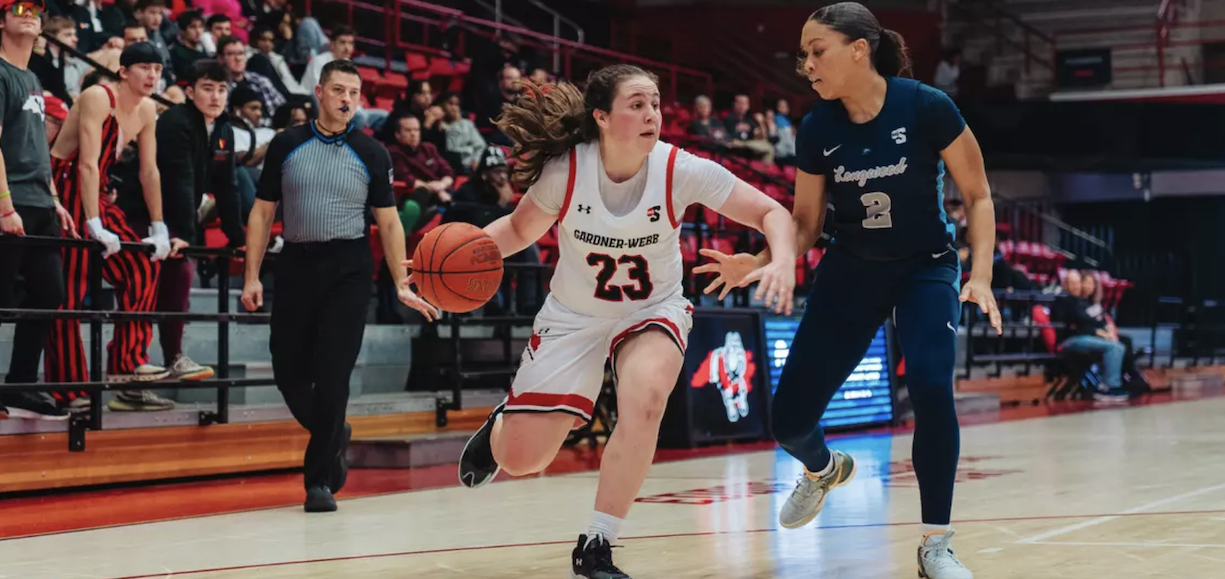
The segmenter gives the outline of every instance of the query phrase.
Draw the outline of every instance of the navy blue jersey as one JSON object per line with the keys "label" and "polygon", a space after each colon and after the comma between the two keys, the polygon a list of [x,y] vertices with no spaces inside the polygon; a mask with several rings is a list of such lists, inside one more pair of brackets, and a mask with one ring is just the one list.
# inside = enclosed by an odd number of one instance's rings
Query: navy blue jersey
{"label": "navy blue jersey", "polygon": [[803,120],[797,135],[797,167],[806,173],[826,176],[826,190],[835,212],[827,219],[834,229],[831,243],[869,260],[894,260],[925,253],[938,253],[946,250],[954,239],[954,230],[943,210],[944,164],[939,154],[963,132],[966,123],[952,100],[944,92],[910,79],[887,77],[887,91],[883,108],[875,118],[863,124],[852,123],[841,101],[819,101]]}

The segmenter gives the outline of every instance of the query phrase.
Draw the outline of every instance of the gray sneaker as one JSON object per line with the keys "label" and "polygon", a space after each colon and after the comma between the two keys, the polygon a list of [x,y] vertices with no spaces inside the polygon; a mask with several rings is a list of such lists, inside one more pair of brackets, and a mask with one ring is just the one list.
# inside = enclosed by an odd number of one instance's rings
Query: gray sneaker
{"label": "gray sneaker", "polygon": [[938,532],[927,535],[918,549],[917,557],[918,561],[918,577],[926,579],[973,579],[973,574],[956,558],[950,546],[953,530],[946,533]]}
{"label": "gray sneaker", "polygon": [[856,467],[853,457],[836,449],[832,453],[835,464],[833,472],[823,477],[817,477],[806,470],[800,478],[795,489],[781,509],[779,515],[779,523],[782,527],[792,529],[801,527],[814,520],[821,510],[828,494],[832,489],[847,484],[853,477],[856,471]]}
{"label": "gray sneaker", "polygon": [[108,404],[108,408],[113,411],[161,411],[172,410],[175,406],[175,402],[160,397],[150,391],[120,391]]}
{"label": "gray sneaker", "polygon": [[214,370],[210,367],[201,365],[184,355],[181,354],[176,357],[171,365],[171,373],[174,378],[185,381],[194,381],[205,380],[214,376]]}

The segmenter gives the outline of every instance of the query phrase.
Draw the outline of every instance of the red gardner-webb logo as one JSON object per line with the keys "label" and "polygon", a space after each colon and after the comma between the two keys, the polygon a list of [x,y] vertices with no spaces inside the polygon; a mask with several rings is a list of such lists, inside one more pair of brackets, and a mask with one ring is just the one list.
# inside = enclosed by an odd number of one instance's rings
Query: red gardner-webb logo
{"label": "red gardner-webb logo", "polygon": [[752,388],[752,380],[756,372],[756,366],[751,352],[745,350],[741,336],[738,332],[727,332],[724,345],[711,351],[701,363],[691,379],[691,387],[698,388],[713,385],[720,391],[727,413],[727,417],[730,422],[735,422],[748,415],[750,411],[748,395]]}

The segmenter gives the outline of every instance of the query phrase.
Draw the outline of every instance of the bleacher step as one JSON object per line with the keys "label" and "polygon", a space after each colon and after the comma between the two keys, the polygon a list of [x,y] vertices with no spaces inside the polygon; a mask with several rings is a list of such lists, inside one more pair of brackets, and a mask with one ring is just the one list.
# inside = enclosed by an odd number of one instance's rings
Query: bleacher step
{"label": "bleacher step", "polygon": [[361,439],[352,440],[347,454],[350,468],[361,469],[406,469],[457,463],[467,441],[472,434],[472,431],[456,431]]}

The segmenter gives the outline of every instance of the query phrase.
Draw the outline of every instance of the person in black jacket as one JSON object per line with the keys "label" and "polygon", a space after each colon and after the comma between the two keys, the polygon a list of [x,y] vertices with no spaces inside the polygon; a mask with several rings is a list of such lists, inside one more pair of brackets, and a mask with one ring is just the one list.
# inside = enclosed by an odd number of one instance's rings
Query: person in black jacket
{"label": "person in black jacket", "polygon": [[[173,237],[198,245],[204,242],[203,228],[197,224],[197,211],[206,192],[212,192],[229,247],[241,247],[245,241],[234,177],[234,144],[233,129],[225,113],[228,97],[228,76],[223,65],[211,58],[195,62],[187,73],[187,102],[170,108],[159,118],[157,126],[157,165],[164,176],[162,187],[165,221]],[[164,262],[159,279],[157,312],[188,312],[193,266],[190,259],[177,255],[185,243],[174,247],[170,258]],[[165,320],[159,323],[159,336],[166,365],[179,380],[202,380],[213,376],[212,369],[194,362],[182,352],[183,321]]]}

